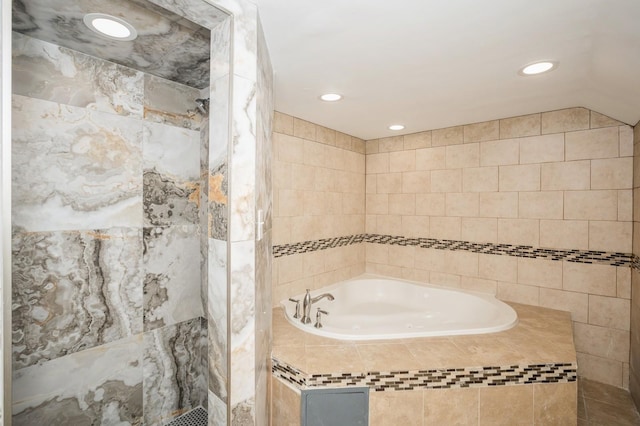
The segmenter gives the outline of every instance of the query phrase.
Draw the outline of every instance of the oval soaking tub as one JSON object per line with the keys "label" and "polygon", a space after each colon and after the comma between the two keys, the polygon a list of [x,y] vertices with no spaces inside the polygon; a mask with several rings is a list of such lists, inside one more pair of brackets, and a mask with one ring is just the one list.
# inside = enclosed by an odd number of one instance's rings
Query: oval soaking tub
{"label": "oval soaking tub", "polygon": [[[300,319],[294,319],[295,303],[286,299],[281,302],[287,319],[295,326],[310,333],[331,338],[347,340],[371,340],[492,333],[509,329],[517,324],[517,315],[513,308],[488,294],[457,290],[414,283],[402,280],[366,275],[329,286],[311,292],[311,298],[316,297],[324,293],[331,293],[335,299],[330,302],[326,297],[312,304],[310,312],[311,324],[302,324]],[[315,328],[317,308],[327,311],[329,315],[322,315],[322,328]],[[292,297],[300,301],[300,312],[302,316],[304,294]]]}

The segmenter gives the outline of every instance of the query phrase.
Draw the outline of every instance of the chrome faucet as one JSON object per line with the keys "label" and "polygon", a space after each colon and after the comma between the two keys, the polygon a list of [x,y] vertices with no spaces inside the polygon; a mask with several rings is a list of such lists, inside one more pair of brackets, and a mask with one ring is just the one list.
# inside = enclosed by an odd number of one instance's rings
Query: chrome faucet
{"label": "chrome faucet", "polygon": [[334,301],[334,296],[329,293],[325,293],[320,295],[313,298],[311,297],[309,289],[307,289],[306,294],[303,300],[303,315],[300,321],[304,324],[310,324],[312,321],[310,317],[310,313],[312,304],[317,302],[322,299],[326,297],[330,301]]}

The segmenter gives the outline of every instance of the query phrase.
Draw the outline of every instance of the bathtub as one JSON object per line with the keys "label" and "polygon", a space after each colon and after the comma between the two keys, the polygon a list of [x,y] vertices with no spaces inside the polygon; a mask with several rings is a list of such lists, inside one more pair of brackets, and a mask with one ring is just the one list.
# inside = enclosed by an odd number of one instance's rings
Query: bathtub
{"label": "bathtub", "polygon": [[[302,324],[300,320],[293,318],[295,311],[295,303],[286,299],[281,302],[287,319],[294,326],[312,334],[342,340],[374,340],[491,333],[506,330],[516,325],[518,320],[515,310],[508,305],[488,294],[457,290],[370,275],[366,275],[310,292],[312,297],[328,292],[334,296],[336,300],[330,301],[325,298],[313,304],[310,313],[312,324]],[[329,315],[322,315],[322,328],[314,328],[317,308],[327,311]],[[302,315],[302,303],[304,293],[291,297],[300,301],[300,310]]]}

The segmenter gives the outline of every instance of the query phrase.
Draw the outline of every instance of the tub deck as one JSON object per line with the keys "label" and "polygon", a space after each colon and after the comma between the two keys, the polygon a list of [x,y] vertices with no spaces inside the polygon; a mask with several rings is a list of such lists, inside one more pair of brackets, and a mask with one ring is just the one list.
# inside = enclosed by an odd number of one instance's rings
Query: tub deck
{"label": "tub deck", "polygon": [[[438,406],[445,407],[453,392],[464,393],[466,399],[471,394],[480,406],[488,404],[497,407],[495,413],[502,422],[511,408],[514,416],[520,416],[524,410],[531,413],[531,421],[518,417],[525,424],[544,424],[539,417],[557,414],[575,425],[577,392],[577,362],[570,313],[514,303],[509,303],[518,313],[519,323],[511,329],[491,334],[417,338],[386,341],[345,341],[326,338],[303,332],[288,323],[281,308],[275,308],[273,312],[273,376],[288,384],[290,388],[302,389],[316,387],[368,386],[371,391],[371,414],[374,418],[376,403],[414,400],[420,393],[420,406],[427,410],[427,401],[444,398]],[[278,405],[285,390],[274,379],[274,416],[281,412]],[[488,415],[491,411],[468,407],[468,415]],[[521,404],[509,399],[517,395]],[[425,420],[430,414],[424,411]]]}
{"label": "tub deck", "polygon": [[442,337],[430,337],[381,341],[348,341],[326,338],[303,332],[288,323],[281,308],[273,309],[273,348],[272,357],[279,362],[295,368],[309,375],[329,373],[360,373],[376,371],[408,371],[430,369],[562,363],[576,364],[576,354],[574,346],[570,313],[532,306],[509,303],[518,313],[519,323],[511,329],[491,334]]}

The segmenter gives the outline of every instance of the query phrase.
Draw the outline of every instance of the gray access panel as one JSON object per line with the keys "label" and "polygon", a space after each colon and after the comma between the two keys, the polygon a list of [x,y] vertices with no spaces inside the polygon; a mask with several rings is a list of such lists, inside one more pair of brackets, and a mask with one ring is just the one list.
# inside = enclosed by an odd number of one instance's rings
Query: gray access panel
{"label": "gray access panel", "polygon": [[368,426],[369,400],[369,388],[363,388],[308,389],[301,391],[301,426]]}

